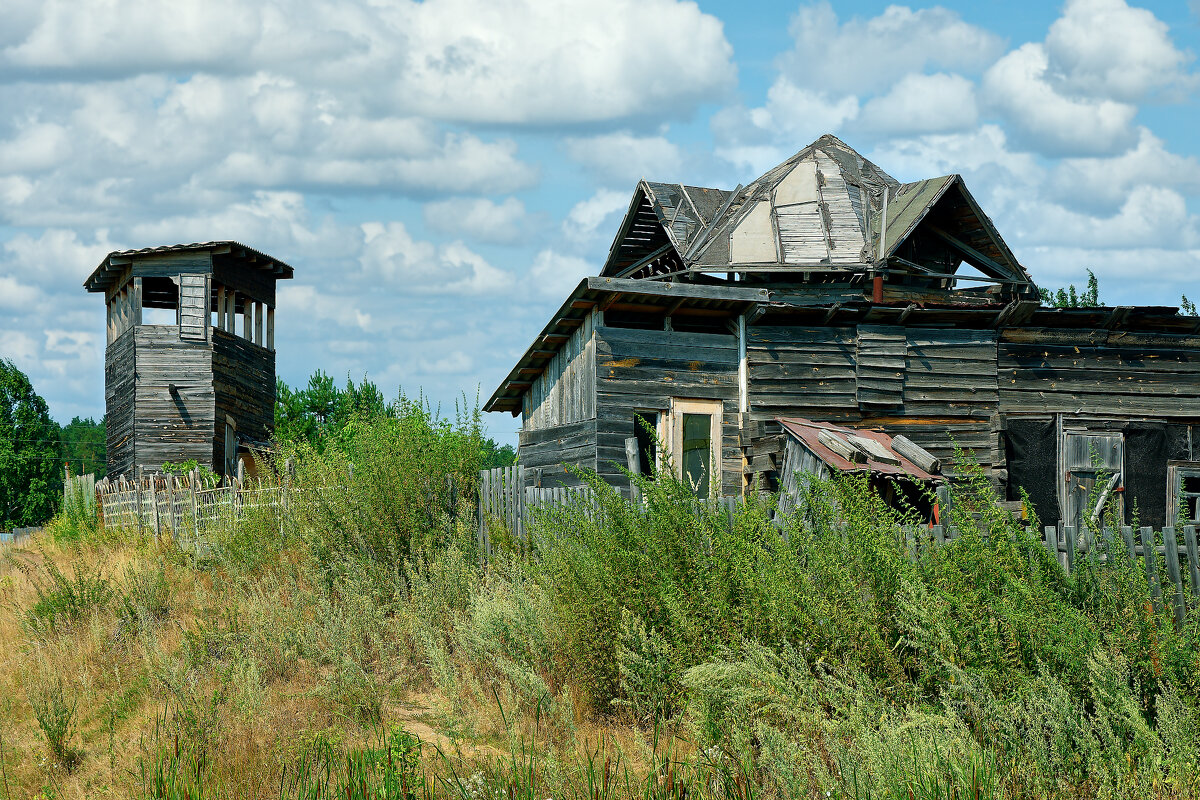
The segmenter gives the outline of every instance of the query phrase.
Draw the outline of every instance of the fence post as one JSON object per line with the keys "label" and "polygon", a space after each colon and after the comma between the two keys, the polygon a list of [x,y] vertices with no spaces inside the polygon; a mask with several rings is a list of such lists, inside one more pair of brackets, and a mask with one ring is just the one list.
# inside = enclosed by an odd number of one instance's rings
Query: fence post
{"label": "fence post", "polygon": [[490,487],[490,470],[482,470],[479,474],[479,484],[477,504],[478,522],[478,537],[479,559],[480,567],[486,563],[484,555],[486,548],[487,500]]}
{"label": "fence post", "polygon": [[194,468],[190,474],[190,486],[191,502],[193,518],[193,536],[198,538],[201,528],[201,520],[199,512],[198,495],[198,489],[199,475],[198,468]]}
{"label": "fence post", "polygon": [[160,539],[161,528],[160,519],[157,480],[156,476],[152,475],[150,479],[150,489],[152,512],[152,519],[154,531],[154,537],[157,543]]}
{"label": "fence post", "polygon": [[134,495],[137,518],[137,527],[139,538],[143,533],[143,494],[144,472],[143,467],[139,466],[136,471],[136,479]]}
{"label": "fence post", "polygon": [[1178,556],[1178,542],[1174,525],[1163,527],[1164,553],[1168,576],[1172,583],[1173,595],[1174,615],[1177,626],[1182,627],[1186,609],[1183,592],[1183,585]]}
{"label": "fence post", "polygon": [[[640,459],[637,450],[637,441],[636,437],[629,437],[625,439],[625,449],[628,471],[633,475],[640,475]],[[636,505],[641,503],[640,489],[635,478],[630,478],[630,501]]]}
{"label": "fence post", "polygon": [[1185,544],[1188,556],[1192,602],[1193,606],[1200,604],[1200,552],[1198,552],[1196,528],[1190,525],[1184,527]]}
{"label": "fence post", "polygon": [[1155,547],[1153,529],[1149,527],[1141,527],[1139,532],[1143,551],[1144,563],[1150,589],[1153,597],[1156,612],[1162,612],[1161,589],[1158,573],[1156,548]]}
{"label": "fence post", "polygon": [[1063,526],[1066,551],[1066,569],[1068,573],[1073,573],[1077,552],[1076,526]]}

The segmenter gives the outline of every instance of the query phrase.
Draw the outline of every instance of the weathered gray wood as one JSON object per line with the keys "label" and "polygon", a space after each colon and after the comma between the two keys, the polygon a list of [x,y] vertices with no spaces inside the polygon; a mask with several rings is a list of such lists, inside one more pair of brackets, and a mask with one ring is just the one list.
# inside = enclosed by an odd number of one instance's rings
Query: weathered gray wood
{"label": "weathered gray wood", "polygon": [[1075,563],[1077,556],[1077,532],[1075,526],[1063,526],[1065,545],[1066,570],[1069,572],[1074,572]]}
{"label": "weathered gray wood", "polygon": [[1193,606],[1200,606],[1200,547],[1198,549],[1196,527],[1190,525],[1184,527],[1184,536],[1189,568],[1190,585]]}
{"label": "weathered gray wood", "polygon": [[903,435],[897,435],[892,437],[892,446],[893,450],[925,471],[932,474],[940,472],[941,467],[940,460],[923,448],[919,446]]}
{"label": "weathered gray wood", "polygon": [[1168,576],[1172,584],[1172,595],[1175,621],[1178,626],[1182,626],[1186,610],[1186,605],[1183,590],[1183,584],[1178,555],[1178,542],[1175,528],[1171,526],[1163,527],[1164,555]]}
{"label": "weathered gray wood", "polygon": [[853,446],[827,430],[819,430],[818,435],[818,441],[838,455],[851,463],[864,463],[868,460],[867,453]]}
{"label": "weathered gray wood", "polygon": [[1139,533],[1147,578],[1156,611],[1162,613],[1162,593],[1159,579],[1156,549],[1154,545],[1154,533],[1152,527],[1140,527]]}
{"label": "weathered gray wood", "polygon": [[1050,556],[1055,563],[1059,563],[1059,554],[1057,528],[1053,526],[1044,526],[1044,543]]}

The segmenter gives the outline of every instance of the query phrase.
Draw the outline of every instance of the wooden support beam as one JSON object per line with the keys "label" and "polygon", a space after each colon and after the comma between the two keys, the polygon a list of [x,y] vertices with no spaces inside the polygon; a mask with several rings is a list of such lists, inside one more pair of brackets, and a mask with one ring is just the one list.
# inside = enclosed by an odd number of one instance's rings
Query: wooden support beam
{"label": "wooden support beam", "polygon": [[1011,270],[1001,265],[982,253],[943,230],[937,226],[929,224],[928,229],[937,236],[957,250],[964,256],[966,261],[979,269],[992,271],[996,273],[995,277],[1014,282],[1024,282],[1024,280],[1013,274]]}
{"label": "wooden support beam", "polygon": [[255,300],[254,305],[254,343],[262,346],[264,343],[264,304]]}
{"label": "wooden support beam", "polygon": [[216,327],[221,330],[225,330],[225,319],[224,319],[226,299],[226,290],[224,285],[219,285],[217,292],[217,322]]}
{"label": "wooden support beam", "polygon": [[272,306],[267,306],[266,338],[266,347],[270,350],[274,351],[274,336],[275,314],[275,308]]}

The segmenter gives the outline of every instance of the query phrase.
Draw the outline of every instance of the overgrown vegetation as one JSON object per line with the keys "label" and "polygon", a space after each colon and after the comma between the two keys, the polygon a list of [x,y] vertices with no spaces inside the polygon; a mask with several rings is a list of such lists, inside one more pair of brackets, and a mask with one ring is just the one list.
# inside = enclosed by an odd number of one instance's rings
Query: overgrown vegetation
{"label": "overgrown vegetation", "polygon": [[1088,279],[1085,289],[1080,290],[1073,284],[1056,290],[1040,289],[1041,300],[1045,305],[1058,308],[1075,308],[1098,307],[1103,306],[1099,296],[1099,287],[1098,280],[1092,270],[1087,269]]}
{"label": "overgrown vegetation", "polygon": [[363,415],[318,447],[303,439],[291,443],[296,491],[290,513],[249,514],[228,531],[215,533],[204,556],[164,543],[78,525],[80,536],[9,554],[1,575],[0,649],[3,653],[0,763],[9,796],[473,798],[819,798],[1200,797],[1200,630],[1194,617],[1180,630],[1151,604],[1145,573],[1121,557],[1108,564],[1088,556],[1070,576],[997,504],[987,481],[970,468],[953,504],[962,536],[913,560],[895,529],[904,520],[859,481],[813,482],[795,513],[776,526],[769,497],[744,504],[733,515],[702,505],[669,474],[637,479],[646,503],[634,507],[590,473],[591,497],[537,515],[526,542],[498,535],[491,563],[481,565],[472,510],[483,437],[476,412],[446,419],[403,397],[385,414]]}

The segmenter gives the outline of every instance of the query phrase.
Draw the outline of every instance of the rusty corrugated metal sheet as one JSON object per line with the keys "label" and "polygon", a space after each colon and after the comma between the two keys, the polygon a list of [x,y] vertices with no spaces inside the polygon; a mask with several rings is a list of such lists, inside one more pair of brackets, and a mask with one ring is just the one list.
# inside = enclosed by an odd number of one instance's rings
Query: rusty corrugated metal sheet
{"label": "rusty corrugated metal sheet", "polygon": [[[798,440],[824,463],[841,473],[851,473],[868,472],[873,474],[903,476],[922,481],[937,481],[938,477],[925,471],[893,450],[891,436],[879,430],[845,428],[828,423],[816,422],[802,418],[780,417],[778,421],[787,433]],[[819,441],[820,431],[826,431],[846,442],[851,435],[875,441],[885,448],[901,464],[895,465],[868,458],[865,463],[850,462]]]}

